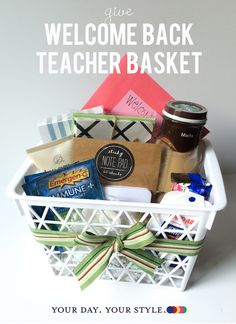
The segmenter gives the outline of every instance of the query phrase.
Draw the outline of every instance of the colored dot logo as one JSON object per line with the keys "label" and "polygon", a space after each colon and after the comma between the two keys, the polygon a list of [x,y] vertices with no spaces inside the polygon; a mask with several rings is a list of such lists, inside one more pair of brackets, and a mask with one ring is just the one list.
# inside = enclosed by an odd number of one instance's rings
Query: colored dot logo
{"label": "colored dot logo", "polygon": [[183,314],[187,312],[187,308],[184,306],[168,306],[167,309],[167,313],[172,314],[170,313],[175,314],[175,313],[178,314]]}

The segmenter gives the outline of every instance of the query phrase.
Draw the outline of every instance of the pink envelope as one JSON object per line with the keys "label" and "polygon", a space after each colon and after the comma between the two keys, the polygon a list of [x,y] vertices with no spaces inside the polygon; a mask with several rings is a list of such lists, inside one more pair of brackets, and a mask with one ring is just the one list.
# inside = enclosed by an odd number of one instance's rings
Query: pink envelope
{"label": "pink envelope", "polygon": [[[157,129],[159,129],[162,122],[162,111],[166,103],[174,98],[146,73],[141,73],[139,68],[138,72],[131,74],[127,74],[127,57],[126,55],[122,57],[119,65],[121,73],[119,74],[115,71],[107,77],[84,106],[82,109],[88,109],[102,104],[107,112],[116,115],[146,117],[157,117]],[[206,135],[209,131],[205,128],[202,133],[202,137]]]}

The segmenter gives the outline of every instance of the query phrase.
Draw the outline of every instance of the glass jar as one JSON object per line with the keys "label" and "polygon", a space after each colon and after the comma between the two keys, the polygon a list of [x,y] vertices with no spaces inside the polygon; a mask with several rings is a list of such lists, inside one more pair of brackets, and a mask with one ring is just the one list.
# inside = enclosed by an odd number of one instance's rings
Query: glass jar
{"label": "glass jar", "polygon": [[198,144],[201,137],[201,133],[202,129],[206,122],[207,118],[207,109],[200,105],[195,103],[184,101],[169,101],[165,106],[163,110],[163,121],[159,137],[160,140],[165,143],[173,150],[179,152],[187,152],[193,150]]}

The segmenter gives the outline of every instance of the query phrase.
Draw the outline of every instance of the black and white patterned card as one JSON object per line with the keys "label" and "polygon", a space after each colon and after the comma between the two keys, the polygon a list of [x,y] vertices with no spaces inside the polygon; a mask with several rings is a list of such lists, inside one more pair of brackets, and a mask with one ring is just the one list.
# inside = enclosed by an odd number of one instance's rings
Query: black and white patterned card
{"label": "black and white patterned card", "polygon": [[111,139],[113,135],[115,123],[115,118],[114,116],[104,115],[98,115],[78,113],[74,113],[73,116],[73,135],[77,137],[93,138],[100,139]]}

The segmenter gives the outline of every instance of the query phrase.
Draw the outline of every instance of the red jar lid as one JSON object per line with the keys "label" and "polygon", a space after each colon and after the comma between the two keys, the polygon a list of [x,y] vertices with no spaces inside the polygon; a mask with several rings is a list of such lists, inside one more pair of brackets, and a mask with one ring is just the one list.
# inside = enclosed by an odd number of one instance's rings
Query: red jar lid
{"label": "red jar lid", "polygon": [[192,102],[184,101],[171,101],[167,102],[164,109],[163,110],[163,115],[168,118],[177,121],[190,124],[201,125],[205,124],[207,119],[207,109],[204,107],[198,104]]}

